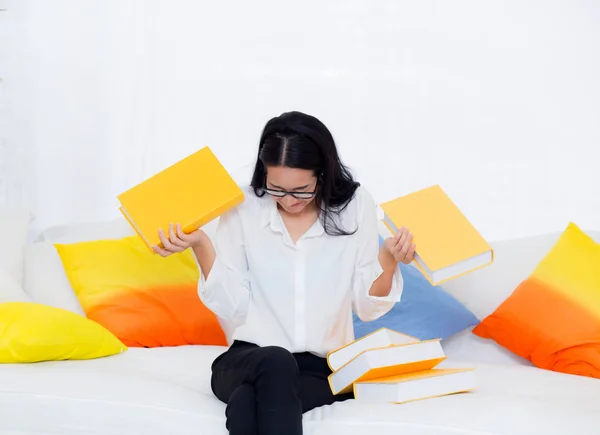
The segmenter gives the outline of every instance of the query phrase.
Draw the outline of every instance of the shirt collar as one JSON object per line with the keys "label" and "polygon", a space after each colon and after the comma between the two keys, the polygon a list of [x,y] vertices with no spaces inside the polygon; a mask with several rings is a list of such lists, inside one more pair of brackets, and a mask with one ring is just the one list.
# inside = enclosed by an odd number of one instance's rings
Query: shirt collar
{"label": "shirt collar", "polygon": [[263,198],[263,202],[261,224],[264,227],[272,223],[276,221],[276,217],[277,209],[276,202],[271,198],[266,195]]}

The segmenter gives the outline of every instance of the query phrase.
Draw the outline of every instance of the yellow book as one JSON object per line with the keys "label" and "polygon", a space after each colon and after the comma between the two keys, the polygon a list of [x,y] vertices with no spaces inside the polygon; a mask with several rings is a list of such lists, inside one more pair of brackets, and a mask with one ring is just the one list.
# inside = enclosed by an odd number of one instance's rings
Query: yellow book
{"label": "yellow book", "polygon": [[121,212],[150,249],[155,245],[163,247],[158,234],[158,229],[163,229],[168,238],[169,223],[180,223],[185,233],[191,233],[244,201],[243,192],[209,148],[205,147],[179,161],[130,189],[118,195]]}
{"label": "yellow book", "polygon": [[331,370],[335,371],[342,367],[363,352],[369,349],[378,348],[395,345],[416,342],[420,340],[416,338],[387,328],[380,328],[354,341],[331,352],[327,356],[327,362]]}
{"label": "yellow book", "polygon": [[422,273],[434,286],[493,263],[494,253],[492,248],[446,194],[438,184],[384,203],[380,205],[385,214],[384,223],[392,233],[396,234],[401,227],[406,227],[413,235],[413,241],[416,245],[414,263]]}
{"label": "yellow book", "polygon": [[371,349],[364,351],[329,376],[328,381],[333,394],[340,394],[352,391],[354,383],[432,369],[446,358],[439,339],[435,339]]}
{"label": "yellow book", "polygon": [[390,377],[355,383],[354,388],[354,395],[356,400],[367,403],[403,403],[471,391],[476,388],[476,378],[474,374],[474,369],[433,369]]}

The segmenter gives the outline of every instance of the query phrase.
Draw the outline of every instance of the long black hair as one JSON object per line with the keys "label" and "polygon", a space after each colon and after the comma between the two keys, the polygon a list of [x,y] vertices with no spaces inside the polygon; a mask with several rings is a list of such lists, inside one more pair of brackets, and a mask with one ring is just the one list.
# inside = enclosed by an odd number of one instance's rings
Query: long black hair
{"label": "long black hair", "polygon": [[266,166],[282,166],[313,171],[318,180],[318,187],[315,200],[320,212],[319,217],[326,233],[330,235],[352,235],[356,230],[349,232],[341,228],[334,217],[339,215],[348,205],[360,184],[354,180],[350,172],[340,160],[334,139],[327,127],[315,117],[292,110],[268,121],[264,128],[260,139],[257,159],[251,182],[254,193],[261,198],[265,194]]}

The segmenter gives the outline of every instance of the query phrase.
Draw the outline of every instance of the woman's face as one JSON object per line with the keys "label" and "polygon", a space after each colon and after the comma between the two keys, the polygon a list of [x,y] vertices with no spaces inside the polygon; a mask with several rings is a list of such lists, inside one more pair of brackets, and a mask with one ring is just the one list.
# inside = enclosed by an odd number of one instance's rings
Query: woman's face
{"label": "woman's face", "polygon": [[[284,210],[289,213],[298,213],[303,210],[314,201],[314,195],[317,185],[317,178],[311,170],[298,169],[279,166],[272,166],[267,168],[266,187],[267,191]],[[296,197],[290,194],[280,197],[282,191],[295,193]]]}

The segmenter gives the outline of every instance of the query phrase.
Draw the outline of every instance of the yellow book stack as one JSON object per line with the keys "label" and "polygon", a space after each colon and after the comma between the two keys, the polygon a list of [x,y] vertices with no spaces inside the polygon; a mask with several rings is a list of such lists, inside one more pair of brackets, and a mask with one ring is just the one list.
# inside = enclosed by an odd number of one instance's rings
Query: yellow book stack
{"label": "yellow book stack", "polygon": [[414,259],[416,266],[432,285],[437,285],[485,266],[493,263],[494,253],[490,246],[439,185],[435,185],[381,204],[380,206],[384,213],[384,223],[392,233],[396,234],[399,228],[405,226],[412,234],[416,249]]}
{"label": "yellow book stack", "polygon": [[243,192],[216,157],[209,147],[205,147],[181,160],[119,195],[120,207],[121,212],[150,249],[155,245],[163,247],[157,232],[160,228],[168,235],[169,224],[180,223],[185,234],[189,233],[205,225],[214,219],[243,202],[244,198]]}
{"label": "yellow book stack", "polygon": [[472,369],[448,369],[436,368],[446,358],[439,339],[421,341],[413,337],[386,328],[382,328],[328,354],[327,360],[332,372],[328,379],[331,390],[335,395],[353,392],[356,400],[372,403],[401,403],[470,391],[475,388],[475,378]]}

